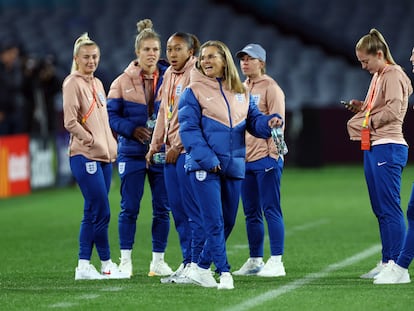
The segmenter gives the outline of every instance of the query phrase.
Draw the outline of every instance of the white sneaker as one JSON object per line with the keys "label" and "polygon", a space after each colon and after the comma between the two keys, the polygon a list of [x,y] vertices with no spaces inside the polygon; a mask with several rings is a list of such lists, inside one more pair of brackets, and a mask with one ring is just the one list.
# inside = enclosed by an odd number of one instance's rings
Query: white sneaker
{"label": "white sneaker", "polygon": [[173,272],[173,271],[169,266],[164,260],[158,260],[157,262],[151,261],[150,266],[150,270],[148,274],[148,276],[169,276],[174,273]]}
{"label": "white sneaker", "polygon": [[132,260],[128,258],[120,258],[119,271],[132,277],[133,273]]}
{"label": "white sneaker", "polygon": [[84,268],[82,268],[76,267],[75,272],[75,280],[92,280],[105,279],[105,277],[97,271],[95,267],[91,264],[90,264]]}
{"label": "white sneaker", "polygon": [[233,272],[234,275],[244,275],[246,276],[255,275],[263,269],[264,265],[262,258],[249,258],[242,266],[239,270]]}
{"label": "white sneaker", "polygon": [[193,282],[187,276],[187,274],[191,266],[191,263],[189,263],[184,266],[183,262],[179,267],[173,274],[168,277],[160,279],[161,283],[169,283],[186,284],[190,284]]}
{"label": "white sneaker", "polygon": [[279,261],[276,261],[274,258],[270,257],[262,269],[257,274],[257,276],[264,277],[276,277],[285,276],[286,274],[283,262]]}
{"label": "white sneaker", "polygon": [[367,279],[371,279],[375,278],[375,276],[379,274],[387,265],[387,263],[383,263],[381,260],[375,267],[368,272],[360,276],[360,278]]}
{"label": "white sneaker", "polygon": [[386,267],[379,273],[378,273],[374,279],[373,283],[376,284],[404,284],[409,283],[411,282],[408,270],[401,267],[393,262],[392,263],[388,263]]}
{"label": "white sneaker", "polygon": [[120,270],[117,264],[116,264],[111,261],[111,262],[104,267],[102,266],[101,268],[101,272],[104,277],[108,279],[128,279],[132,276],[130,274],[120,271]]}
{"label": "white sneaker", "polygon": [[204,287],[217,287],[217,283],[215,279],[212,274],[210,269],[204,269],[200,267],[197,265],[193,266],[195,267],[191,266],[191,268],[188,272],[187,277],[195,284]]}
{"label": "white sneaker", "polygon": [[218,289],[234,289],[234,284],[232,276],[230,272],[222,272],[220,276],[220,282],[217,286]]}

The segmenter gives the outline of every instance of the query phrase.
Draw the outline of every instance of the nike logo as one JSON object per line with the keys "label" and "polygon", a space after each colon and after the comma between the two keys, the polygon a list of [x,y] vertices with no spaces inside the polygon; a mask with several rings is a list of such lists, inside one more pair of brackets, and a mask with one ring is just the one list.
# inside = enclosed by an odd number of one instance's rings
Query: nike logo
{"label": "nike logo", "polygon": [[129,88],[131,89],[127,89],[126,88],[125,93],[128,93],[134,90],[134,88]]}
{"label": "nike logo", "polygon": [[111,271],[103,271],[102,274],[105,275],[111,275]]}
{"label": "nike logo", "polygon": [[267,172],[268,172],[274,169],[275,168],[271,167],[269,168],[265,168],[264,171]]}
{"label": "nike logo", "polygon": [[386,164],[388,162],[385,161],[383,162],[377,162],[377,166],[382,166]]}
{"label": "nike logo", "polygon": [[213,99],[215,97],[206,97],[206,100],[209,101]]}

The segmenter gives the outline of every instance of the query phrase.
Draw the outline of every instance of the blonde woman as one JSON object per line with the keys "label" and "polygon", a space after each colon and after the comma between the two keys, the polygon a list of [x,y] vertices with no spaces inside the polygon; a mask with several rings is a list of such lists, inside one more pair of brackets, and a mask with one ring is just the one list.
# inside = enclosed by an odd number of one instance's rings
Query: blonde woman
{"label": "blonde woman", "polygon": [[151,188],[153,216],[152,223],[152,258],[150,265],[148,276],[169,276],[173,271],[164,260],[164,256],[170,227],[170,212],[164,180],[164,164],[158,164],[147,166],[145,158],[160,104],[159,93],[165,71],[169,65],[166,61],[160,60],[161,46],[160,36],[155,31],[151,20],[145,19],[137,23],[138,33],[135,40],[135,49],[136,57],[118,77],[112,83],[108,96],[108,109],[110,126],[118,135],[118,171],[121,181],[121,211],[119,215],[118,224],[121,253],[120,269],[129,274],[133,274],[132,253],[136,231],[136,225],[144,190],[145,181],[147,176]]}
{"label": "blonde woman", "polygon": [[[109,126],[106,104],[106,95],[101,81],[93,75],[100,61],[100,51],[98,45],[85,33],[76,40],[73,53],[73,62],[71,74],[64,79],[63,86],[63,101],[64,125],[70,134],[69,153],[71,170],[79,186],[84,198],[84,213],[79,236],[79,256],[78,265],[75,271],[75,280],[115,278],[128,278],[128,275],[120,273],[116,264],[111,261],[108,237],[108,226],[110,219],[110,209],[108,197],[111,181],[113,163],[116,159],[116,143]],[[93,246],[95,246],[102,264],[100,274],[90,262]]]}
{"label": "blonde woman", "polygon": [[[413,183],[410,199],[408,203],[407,213],[406,211],[407,217],[408,227],[406,232],[402,249],[398,258],[396,262],[392,264],[387,265],[386,269],[384,269],[375,277],[374,284],[401,284],[410,283],[411,281],[408,269],[412,262],[414,258],[414,185]],[[412,63],[412,70],[414,73],[414,47],[411,52],[410,62]]]}
{"label": "blonde woman", "polygon": [[[191,71],[190,84],[180,98],[178,115],[180,126],[179,132],[183,145],[187,152],[185,166],[187,172],[189,176],[194,196],[198,204],[206,239],[203,249],[200,255],[196,266],[189,271],[188,276],[195,283],[204,287],[216,287],[220,289],[233,289],[234,285],[227,258],[225,241],[234,227],[240,196],[241,183],[245,173],[245,134],[246,130],[259,137],[266,138],[271,137],[271,128],[283,124],[283,120],[275,115],[264,116],[252,102],[240,79],[231,54],[227,46],[219,41],[208,41],[201,46],[196,68]],[[218,285],[209,268],[212,261],[221,277]]]}
{"label": "blonde woman", "polygon": [[[242,185],[241,196],[243,204],[250,256],[240,269],[232,274],[237,275],[254,275],[266,277],[276,277],[285,276],[286,272],[282,260],[284,249],[284,224],[280,196],[280,187],[284,164],[283,154],[279,154],[279,151],[271,138],[265,139],[257,138],[246,132],[246,175]],[[236,56],[240,61],[241,72],[246,76],[245,84],[260,111],[265,114],[275,113],[285,118],[285,94],[276,81],[265,73],[266,59],[266,52],[261,45],[252,43],[247,45],[241,50],[237,52]],[[270,246],[270,256],[265,265],[263,261],[264,251],[264,226],[263,217],[266,219]]]}
{"label": "blonde woman", "polygon": [[352,99],[347,106],[356,114],[347,122],[348,130],[351,140],[360,141],[364,157],[364,171],[372,209],[378,221],[382,248],[382,257],[379,263],[367,273],[363,274],[360,278],[374,278],[388,265],[396,261],[400,253],[404,239],[405,229],[405,220],[400,204],[401,175],[408,159],[408,146],[402,131],[403,122],[408,106],[408,99],[412,92],[411,81],[401,67],[395,63],[387,43],[381,33],[375,29],[371,29],[369,33],[363,36],[356,44],[356,56],[362,67],[372,75],[372,79],[364,101]]}

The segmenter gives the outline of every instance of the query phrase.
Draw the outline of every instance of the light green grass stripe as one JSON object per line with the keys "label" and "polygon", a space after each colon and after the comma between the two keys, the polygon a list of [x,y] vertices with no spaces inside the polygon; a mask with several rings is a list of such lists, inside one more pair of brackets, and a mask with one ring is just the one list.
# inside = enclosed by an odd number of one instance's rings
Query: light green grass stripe
{"label": "light green grass stripe", "polygon": [[361,261],[375,254],[381,250],[381,244],[377,244],[359,253],[340,262],[330,265],[324,269],[319,272],[313,273],[307,275],[303,278],[296,280],[277,289],[265,292],[264,294],[258,296],[241,303],[230,308],[225,309],[224,311],[243,311],[255,307],[268,301],[276,298],[280,296],[312,282],[312,281],[326,277],[330,273],[341,269]]}

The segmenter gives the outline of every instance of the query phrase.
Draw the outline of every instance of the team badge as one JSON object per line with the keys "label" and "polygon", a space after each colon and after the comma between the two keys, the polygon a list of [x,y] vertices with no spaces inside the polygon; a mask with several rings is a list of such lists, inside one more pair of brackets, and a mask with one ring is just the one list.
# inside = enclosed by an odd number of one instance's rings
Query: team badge
{"label": "team badge", "polygon": [[252,93],[252,98],[253,104],[258,105],[259,105],[260,100],[260,96],[259,94],[253,95]]}
{"label": "team badge", "polygon": [[118,166],[118,170],[119,174],[123,174],[125,171],[125,167],[126,163],[124,162],[119,162]]}
{"label": "team badge", "polygon": [[85,166],[87,173],[92,175],[96,173],[97,171],[97,162],[95,161],[91,162],[87,162],[86,161]]}
{"label": "team badge", "polygon": [[98,97],[101,103],[104,104],[106,103],[106,100],[104,95],[103,94],[99,92],[98,95]]}
{"label": "team badge", "polygon": [[175,96],[176,94],[176,96],[180,96],[182,92],[182,85],[178,85],[176,88]]}
{"label": "team badge", "polygon": [[203,181],[205,180],[207,176],[207,172],[203,170],[199,170],[195,172],[196,179],[199,181]]}
{"label": "team badge", "polygon": [[235,95],[236,101],[240,103],[244,103],[244,94],[238,93],[236,94]]}

